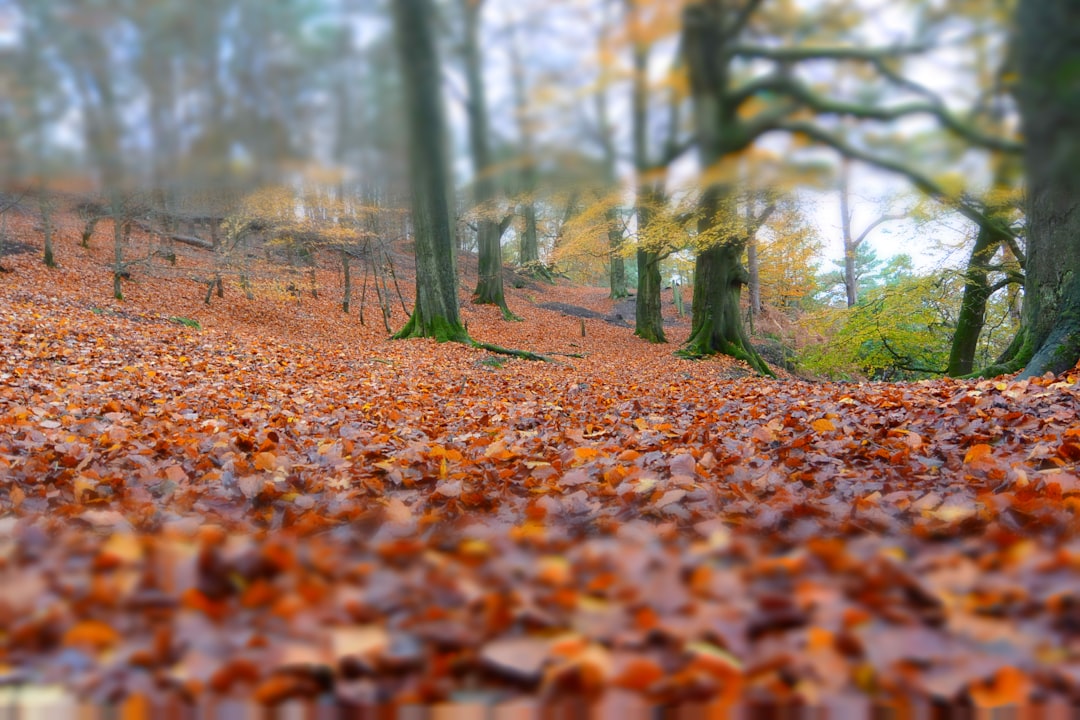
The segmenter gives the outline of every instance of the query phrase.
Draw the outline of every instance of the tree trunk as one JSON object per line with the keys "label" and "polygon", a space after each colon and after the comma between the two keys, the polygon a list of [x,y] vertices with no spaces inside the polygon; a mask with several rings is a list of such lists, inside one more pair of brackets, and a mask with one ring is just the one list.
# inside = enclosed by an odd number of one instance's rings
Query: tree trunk
{"label": "tree trunk", "polygon": [[666,343],[662,320],[660,259],[658,254],[640,248],[637,252],[638,286],[635,316],[635,335],[653,343]]}
{"label": "tree trunk", "polygon": [[113,224],[114,255],[113,274],[113,295],[116,300],[123,300],[122,279],[125,271],[124,254],[123,207],[124,201],[120,196],[119,191],[114,189],[112,194],[111,207],[111,212]]}
{"label": "tree trunk", "polygon": [[[652,179],[645,179],[651,169],[647,140],[648,124],[648,94],[647,77],[649,46],[640,39],[635,39],[633,48],[632,126],[634,161],[637,174],[637,232],[639,245],[637,253],[638,282],[635,319],[635,335],[654,343],[666,343],[662,320],[660,256],[656,249],[645,246],[645,239],[653,208],[662,201],[662,192]],[[628,12],[634,14],[638,12],[638,0],[626,0]]]}
{"label": "tree trunk", "polygon": [[39,206],[41,213],[44,236],[44,250],[43,261],[46,266],[53,269],[57,266],[54,255],[53,240],[52,203],[51,199],[47,197],[47,190],[43,187],[40,192],[39,199]]}
{"label": "tree trunk", "polygon": [[1080,194],[1080,99],[1080,5],[1074,0],[1021,0],[1017,9],[1017,55],[1021,79],[1017,86],[1017,97],[1022,116],[1025,141],[1028,196],[1028,252],[1025,287],[1024,316],[1032,356],[1022,375],[1027,377],[1066,371],[1075,366],[1080,356],[1080,203],[1076,202]]}
{"label": "tree trunk", "polygon": [[445,124],[441,93],[441,74],[432,25],[436,16],[430,0],[396,0],[392,4],[397,45],[403,75],[409,137],[411,196],[411,212],[416,250],[416,300],[412,315],[395,337],[433,337],[441,341],[468,341],[468,336],[460,321],[456,289],[455,257],[449,201]]}
{"label": "tree trunk", "polygon": [[961,305],[952,342],[946,374],[952,377],[970,374],[974,369],[974,360],[979,338],[985,323],[985,312],[991,292],[989,281],[989,266],[1002,241],[1001,235],[986,227],[980,227],[970,256],[965,274],[965,282]]}
{"label": "tree trunk", "polygon": [[[538,239],[537,216],[535,204],[531,200],[523,206],[524,227],[521,237],[519,254],[520,265],[527,266],[539,263],[539,248]],[[535,181],[530,184],[535,185]]]}
{"label": "tree trunk", "polygon": [[756,236],[752,236],[748,238],[746,250],[747,258],[749,305],[751,316],[757,316],[761,314],[762,310],[758,248]]}
{"label": "tree trunk", "polygon": [[487,111],[480,50],[480,15],[483,4],[482,0],[461,0],[465,21],[464,59],[468,94],[467,111],[471,152],[473,157],[475,200],[484,215],[479,221],[478,236],[479,270],[478,281],[473,297],[473,303],[498,305],[506,319],[514,318],[506,303],[503,285],[502,270],[501,231],[498,221],[486,216],[490,211],[488,206],[495,195],[495,186],[491,173]]}
{"label": "tree trunk", "polygon": [[698,254],[695,264],[695,274],[692,305],[693,313],[691,334],[682,352],[685,356],[698,357],[717,353],[726,354],[746,362],[759,372],[772,377],[772,372],[752,347],[746,334],[740,311],[741,286],[747,281],[747,273],[741,264],[742,244],[737,242],[717,243]]}
{"label": "tree trunk", "polygon": [[609,262],[609,282],[610,292],[609,297],[616,300],[628,297],[625,261],[624,257],[619,253],[623,240],[623,234],[621,230],[613,226],[617,218],[615,217],[616,211],[610,211],[608,219],[609,227],[608,234],[611,256]]}
{"label": "tree trunk", "polygon": [[344,249],[341,252],[341,256],[343,272],[343,290],[342,311],[347,314],[350,312],[351,296],[352,288],[349,255]]}
{"label": "tree trunk", "polygon": [[857,244],[854,238],[851,225],[852,215],[849,204],[850,192],[849,188],[850,168],[850,160],[845,157],[841,161],[840,179],[839,188],[843,249],[844,254],[843,277],[847,307],[852,309],[857,303],[857,293],[856,258]]}
{"label": "tree trunk", "polygon": [[[718,353],[732,356],[745,361],[758,371],[771,377],[772,373],[750,343],[742,321],[740,304],[741,286],[747,282],[748,274],[741,261],[747,238],[729,236],[715,240],[713,245],[698,253],[695,263],[691,334],[680,354],[690,357],[699,357]],[[728,82],[727,67],[723,61],[724,31],[719,5],[693,2],[685,8],[683,18],[683,51],[689,77],[701,167],[712,168],[725,156],[743,147],[733,109],[723,104]],[[709,235],[726,218],[735,218],[736,207],[729,188],[714,185],[703,190],[699,235]]]}

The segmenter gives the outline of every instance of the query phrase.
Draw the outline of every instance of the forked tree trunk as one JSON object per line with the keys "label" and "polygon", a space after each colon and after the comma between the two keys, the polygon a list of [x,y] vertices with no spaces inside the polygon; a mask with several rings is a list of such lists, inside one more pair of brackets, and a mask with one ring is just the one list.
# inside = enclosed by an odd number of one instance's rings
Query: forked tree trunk
{"label": "forked tree trunk", "polygon": [[441,75],[433,29],[435,15],[431,0],[395,0],[392,4],[397,45],[403,76],[408,128],[411,190],[411,207],[416,259],[416,300],[412,314],[404,327],[396,334],[396,338],[433,337],[441,341],[468,341],[468,336],[460,321],[456,289],[456,267],[449,198],[444,112],[441,99]]}

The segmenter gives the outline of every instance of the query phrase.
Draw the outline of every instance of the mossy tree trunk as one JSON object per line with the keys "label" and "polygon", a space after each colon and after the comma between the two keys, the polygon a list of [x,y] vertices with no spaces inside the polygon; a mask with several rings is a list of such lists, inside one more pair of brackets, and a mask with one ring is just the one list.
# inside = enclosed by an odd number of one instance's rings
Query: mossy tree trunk
{"label": "mossy tree trunk", "polygon": [[416,302],[411,316],[395,338],[433,337],[441,341],[468,341],[468,336],[460,320],[456,288],[454,245],[449,201],[445,119],[440,87],[441,75],[433,27],[435,12],[430,0],[396,0],[392,3],[397,48],[403,74],[409,142],[409,170],[411,185],[411,210],[416,258]]}
{"label": "mossy tree trunk", "polygon": [[475,200],[481,211],[478,229],[479,272],[477,285],[473,296],[473,303],[497,305],[508,320],[513,318],[505,299],[502,272],[503,267],[501,242],[502,230],[498,221],[490,216],[491,210],[489,206],[496,193],[490,154],[487,109],[479,35],[483,0],[460,0],[465,21],[465,40],[463,48],[468,99],[466,103],[471,153],[473,158]]}
{"label": "mossy tree trunk", "polygon": [[979,228],[965,272],[963,296],[952,341],[946,374],[953,377],[970,374],[974,368],[974,361],[979,339],[984,326],[987,303],[994,290],[990,283],[991,261],[1003,242],[1003,236],[988,225]]}
{"label": "mossy tree trunk", "polygon": [[1080,5],[1074,0],[1021,0],[1017,8],[1016,22],[1017,56],[1021,78],[1016,92],[1022,116],[1028,193],[1028,251],[1025,286],[1024,318],[1033,354],[1022,375],[1037,376],[1047,372],[1060,373],[1074,367],[1080,357],[1080,202],[1080,102]]}

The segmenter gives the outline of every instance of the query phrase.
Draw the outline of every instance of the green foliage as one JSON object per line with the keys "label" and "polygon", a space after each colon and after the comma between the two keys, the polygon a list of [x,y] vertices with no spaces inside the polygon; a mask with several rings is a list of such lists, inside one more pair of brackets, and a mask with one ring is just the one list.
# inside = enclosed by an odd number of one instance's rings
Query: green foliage
{"label": "green foliage", "polygon": [[[807,318],[806,327],[823,341],[803,349],[798,364],[807,371],[836,379],[912,380],[942,375],[946,367],[963,293],[964,277],[962,272],[943,270],[923,275],[915,273],[910,255],[897,255],[884,262],[873,278],[877,284],[864,291],[854,308],[830,306]],[[1004,289],[992,295],[987,304],[986,319],[975,358],[976,367],[990,366],[1006,349],[1018,330],[1019,317],[1015,295]]]}
{"label": "green foliage", "polygon": [[[910,380],[936,376],[943,373],[948,358],[952,329],[949,324],[954,296],[952,285],[943,274],[917,276],[897,270],[894,282],[869,290],[853,309],[827,308],[811,319],[812,328],[827,338],[826,342],[806,348],[800,359],[800,366],[809,371],[836,379]],[[896,267],[904,267],[901,260]]]}
{"label": "green foliage", "polygon": [[198,320],[184,317],[175,316],[168,319],[174,323],[198,330],[201,330],[201,325]]}

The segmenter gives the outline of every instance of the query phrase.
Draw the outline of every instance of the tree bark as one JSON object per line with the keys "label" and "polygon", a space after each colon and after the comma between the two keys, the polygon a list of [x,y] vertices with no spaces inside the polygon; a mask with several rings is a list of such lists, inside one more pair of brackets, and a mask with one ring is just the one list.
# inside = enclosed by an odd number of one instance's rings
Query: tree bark
{"label": "tree bark", "polygon": [[1016,10],[1017,56],[1021,79],[1016,88],[1026,146],[1025,158],[1028,190],[1028,252],[1025,289],[1024,316],[1032,357],[1024,369],[1023,377],[1065,372],[1075,366],[1080,356],[1080,202],[1080,105],[1080,5],[1074,0],[1021,0]]}
{"label": "tree bark", "polygon": [[411,212],[416,251],[416,300],[412,315],[395,338],[433,337],[441,341],[468,341],[468,336],[460,321],[456,289],[455,257],[449,201],[444,112],[440,84],[441,75],[433,28],[434,8],[430,0],[396,0],[392,3],[398,54],[402,68],[409,140],[411,195]]}

